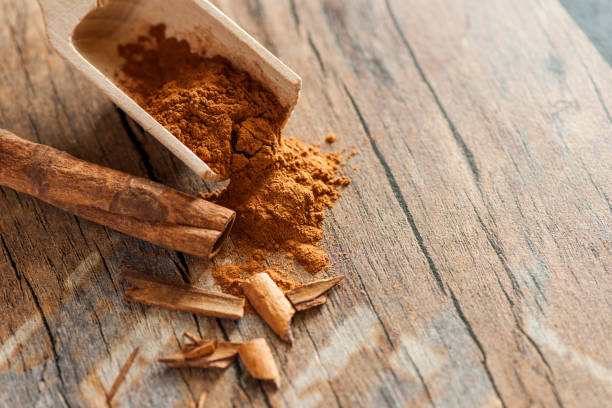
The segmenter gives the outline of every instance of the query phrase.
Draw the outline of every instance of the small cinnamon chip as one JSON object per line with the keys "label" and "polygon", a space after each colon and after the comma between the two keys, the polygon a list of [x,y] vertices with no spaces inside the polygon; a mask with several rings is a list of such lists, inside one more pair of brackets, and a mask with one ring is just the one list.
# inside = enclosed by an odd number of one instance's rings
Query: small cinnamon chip
{"label": "small cinnamon chip", "polygon": [[190,331],[185,330],[183,333],[183,335],[191,341],[191,342],[195,344],[199,343],[202,339],[201,339],[189,332]]}
{"label": "small cinnamon chip", "polygon": [[226,368],[231,364],[238,352],[238,349],[241,343],[237,343],[224,341],[218,341],[215,349],[212,353],[202,357],[193,359],[188,358],[184,353],[178,353],[163,357],[158,359],[158,361],[170,367],[194,367],[209,368],[213,367],[220,368]]}
{"label": "small cinnamon chip", "polygon": [[107,397],[108,404],[110,405],[119,387],[120,386],[132,365],[139,350],[139,347],[136,347],[132,352],[124,364],[115,380],[112,385]]}
{"label": "small cinnamon chip", "polygon": [[338,283],[345,278],[345,274],[332,278],[315,281],[287,292],[286,296],[291,302],[297,311],[302,311],[322,304],[327,301],[327,292]]}
{"label": "small cinnamon chip", "polygon": [[291,304],[280,289],[266,272],[255,274],[241,285],[246,297],[257,312],[276,333],[285,341],[293,344],[293,337],[290,325],[295,310]]}
{"label": "small cinnamon chip", "polygon": [[198,400],[197,408],[204,408],[205,401],[207,396],[207,392],[202,392]]}
{"label": "small cinnamon chip", "polygon": [[184,331],[183,335],[189,339],[191,343],[185,343],[181,348],[182,353],[186,359],[196,359],[207,355],[211,353],[216,349],[217,345],[217,340],[212,340],[199,338],[187,331]]}
{"label": "small cinnamon chip", "polygon": [[244,299],[219,292],[209,291],[190,285],[171,282],[135,271],[123,271],[122,276],[134,284],[125,291],[125,300],[138,302],[153,306],[216,317],[234,319],[240,319],[244,313]]}
{"label": "small cinnamon chip", "polygon": [[280,385],[280,378],[278,369],[269,346],[266,340],[262,338],[259,338],[243,344],[238,349],[240,358],[253,378],[270,381],[272,381],[278,389]]}
{"label": "small cinnamon chip", "polygon": [[212,353],[216,348],[217,343],[216,340],[205,340],[200,343],[195,345],[191,345],[187,351],[183,350],[184,354],[187,359],[196,359],[207,355]]}

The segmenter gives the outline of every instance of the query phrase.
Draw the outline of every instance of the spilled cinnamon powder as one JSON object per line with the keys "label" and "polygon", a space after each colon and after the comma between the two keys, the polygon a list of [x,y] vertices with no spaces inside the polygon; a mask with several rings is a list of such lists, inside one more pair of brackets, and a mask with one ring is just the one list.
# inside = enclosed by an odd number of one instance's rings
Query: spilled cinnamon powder
{"label": "spilled cinnamon powder", "polygon": [[250,248],[246,251],[244,247],[240,250],[247,253],[250,257],[246,262],[238,264],[234,263],[216,266],[213,270],[213,276],[217,285],[223,288],[225,292],[237,296],[243,296],[242,290],[239,286],[247,280],[247,279],[260,272],[267,272],[270,276],[283,291],[290,290],[298,286],[295,281],[288,277],[286,272],[276,268],[268,268],[265,264],[265,254],[262,250]]}
{"label": "spilled cinnamon powder", "polygon": [[215,266],[213,273],[216,283],[226,292],[242,296],[240,282],[257,273],[266,271],[284,291],[299,286],[287,273],[270,266],[266,259],[266,252],[283,252],[313,274],[329,268],[329,258],[318,245],[323,236],[322,225],[326,208],[330,208],[339,197],[339,188],[349,183],[347,177],[338,177],[341,154],[323,152],[317,147],[292,138],[281,138],[281,129],[288,115],[275,96],[247,73],[231,66],[230,62],[220,57],[207,58],[192,51],[186,41],[166,37],[163,24],[151,28],[147,36],[140,37],[137,42],[120,46],[119,53],[124,58],[122,86],[138,103],[221,176],[230,178],[230,184],[222,190],[206,194],[206,198],[236,211],[237,217],[232,236],[236,247],[235,251],[244,262]]}

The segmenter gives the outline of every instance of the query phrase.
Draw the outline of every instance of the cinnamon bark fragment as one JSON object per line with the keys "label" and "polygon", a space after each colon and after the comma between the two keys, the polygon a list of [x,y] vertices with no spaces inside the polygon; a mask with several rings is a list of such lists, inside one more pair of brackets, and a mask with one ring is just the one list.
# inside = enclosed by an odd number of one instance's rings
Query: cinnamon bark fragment
{"label": "cinnamon bark fragment", "polygon": [[158,361],[170,367],[192,367],[209,368],[213,367],[218,368],[226,368],[232,363],[238,353],[238,350],[241,343],[237,343],[224,341],[218,341],[215,349],[212,353],[202,357],[193,359],[187,358],[184,353],[178,353],[163,357],[158,359]]}
{"label": "cinnamon bark fragment", "polygon": [[198,401],[197,408],[204,408],[205,402],[207,396],[207,392],[202,392],[199,397]]}
{"label": "cinnamon bark fragment", "polygon": [[216,317],[232,319],[240,319],[244,313],[244,299],[219,292],[205,290],[191,285],[171,282],[135,271],[129,270],[122,273],[123,278],[132,282],[132,286],[126,289],[124,296],[126,300],[169,309]]}
{"label": "cinnamon bark fragment", "polygon": [[290,326],[295,310],[289,301],[280,289],[267,273],[263,272],[255,275],[250,278],[242,284],[243,291],[250,303],[257,312],[275,332],[279,335],[281,339],[292,344],[294,340]]}
{"label": "cinnamon bark fragment", "polygon": [[196,359],[211,354],[216,348],[217,344],[216,340],[205,340],[199,344],[191,345],[183,350],[184,354],[187,359]]}
{"label": "cinnamon bark fragment", "polygon": [[108,394],[107,399],[109,406],[119,387],[120,386],[132,365],[139,350],[139,347],[136,347],[132,352],[124,364],[115,380],[114,381]]}
{"label": "cinnamon bark fragment", "polygon": [[201,339],[189,332],[190,331],[185,330],[183,333],[183,335],[187,338],[193,343],[198,343],[203,339]]}
{"label": "cinnamon bark fragment", "polygon": [[31,195],[63,210],[156,245],[202,257],[212,257],[218,252],[235,219],[235,212],[197,197],[191,196],[155,182],[81,160],[54,148],[25,140],[0,128],[0,184]]}
{"label": "cinnamon bark fragment", "polygon": [[285,294],[297,311],[302,311],[322,304],[327,301],[327,292],[345,278],[345,275],[341,275],[336,277],[319,280],[306,284],[300,287],[287,292]]}
{"label": "cinnamon bark fragment", "polygon": [[271,381],[278,389],[280,385],[280,379],[279,372],[272,353],[266,340],[262,338],[259,338],[243,344],[238,348],[239,356],[252,377],[261,380]]}

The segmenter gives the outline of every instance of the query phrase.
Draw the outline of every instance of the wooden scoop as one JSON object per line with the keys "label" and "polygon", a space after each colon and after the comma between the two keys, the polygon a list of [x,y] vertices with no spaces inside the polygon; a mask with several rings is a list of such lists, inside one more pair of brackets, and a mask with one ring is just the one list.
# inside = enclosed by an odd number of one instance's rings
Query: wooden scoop
{"label": "wooden scoop", "polygon": [[152,25],[165,23],[168,36],[188,40],[194,52],[199,52],[208,56],[220,55],[231,61],[236,68],[246,71],[274,93],[287,112],[286,122],[296,105],[301,87],[301,78],[219,10],[206,0],[38,0],[44,15],[50,42],[57,51],[100,88],[122,109],[201,177],[207,181],[221,181],[221,177],[152,117],[114,83],[122,62],[117,50],[119,44],[133,42]]}

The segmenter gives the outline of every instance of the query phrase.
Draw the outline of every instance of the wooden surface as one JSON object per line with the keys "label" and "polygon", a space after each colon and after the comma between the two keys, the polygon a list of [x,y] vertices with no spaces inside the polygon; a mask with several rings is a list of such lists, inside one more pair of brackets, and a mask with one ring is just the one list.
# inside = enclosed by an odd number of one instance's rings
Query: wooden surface
{"label": "wooden surface", "polygon": [[[348,275],[323,308],[298,315],[294,321],[295,346],[284,344],[254,315],[234,323],[124,303],[121,295],[126,284],[117,275],[127,265],[161,276],[210,285],[209,264],[202,260],[166,251],[77,218],[10,189],[0,188],[0,406],[105,406],[105,394],[134,347],[141,346],[137,359],[114,399],[115,406],[186,406],[205,389],[209,406],[525,407],[604,407],[612,398],[612,281],[612,71],[557,0],[354,0],[217,0],[219,6],[304,78],[303,97],[284,133],[317,143],[331,130],[341,138],[334,147],[360,151],[351,161],[351,184],[326,220],[325,242],[336,272]],[[204,191],[207,187],[55,54],[45,42],[39,10],[33,0],[0,0],[0,126],[37,142],[49,144],[84,159],[157,180],[188,192]],[[223,371],[169,370],[154,362],[159,354],[177,348],[182,330],[239,341],[261,336],[271,342],[284,384],[279,392],[250,378],[241,364]]]}

